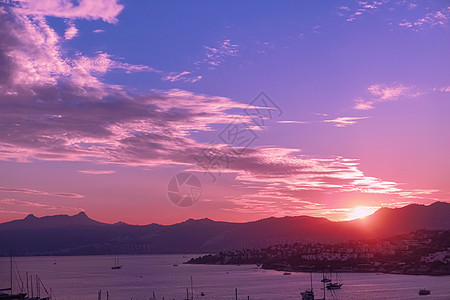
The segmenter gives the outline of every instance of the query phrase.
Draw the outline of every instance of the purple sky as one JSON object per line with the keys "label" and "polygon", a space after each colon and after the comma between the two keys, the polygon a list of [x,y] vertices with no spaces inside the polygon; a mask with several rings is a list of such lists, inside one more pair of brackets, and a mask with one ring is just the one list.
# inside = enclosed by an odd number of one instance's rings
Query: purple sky
{"label": "purple sky", "polygon": [[[74,214],[83,210],[91,217],[106,222],[123,221],[134,224],[160,223],[167,224],[195,218],[235,221],[249,221],[271,216],[308,215],[343,220],[360,216],[382,206],[394,207],[414,203],[428,204],[437,201],[448,201],[450,193],[449,180],[450,78],[449,1],[367,1],[166,1],[68,0],[0,1],[0,223],[27,215]],[[167,186],[172,177],[183,171],[196,175],[203,185],[201,199],[192,207],[180,208],[168,201]],[[231,128],[245,131],[241,144],[230,139]],[[263,91],[272,100],[264,103],[257,96]],[[214,162],[206,170],[201,167],[209,159]]]}

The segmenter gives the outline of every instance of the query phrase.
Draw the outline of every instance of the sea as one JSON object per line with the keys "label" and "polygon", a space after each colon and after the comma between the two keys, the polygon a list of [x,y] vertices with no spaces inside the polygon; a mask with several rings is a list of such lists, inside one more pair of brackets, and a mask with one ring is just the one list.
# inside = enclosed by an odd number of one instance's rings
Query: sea
{"label": "sea", "polygon": [[[182,264],[192,258],[200,255],[118,255],[119,263],[124,267],[116,270],[111,269],[115,261],[116,256],[17,257],[13,258],[13,287],[16,292],[23,284],[26,291],[26,271],[30,275],[38,275],[46,289],[54,295],[53,299],[62,300],[98,299],[99,290],[103,291],[101,299],[106,299],[108,293],[110,300],[143,300],[153,299],[176,300],[185,300],[188,288],[189,298],[192,294],[195,299],[210,299],[231,300],[236,299],[236,288],[238,299],[267,300],[301,299],[300,293],[311,286],[311,274],[293,272],[289,275],[273,270],[264,270],[255,265],[196,265]],[[450,276],[420,276],[371,273],[339,273],[343,283],[342,289],[331,292],[326,290],[325,299],[450,299]],[[0,261],[0,288],[7,288],[10,284],[10,259],[4,256]],[[316,299],[323,298],[322,273],[312,273],[312,281]],[[423,287],[431,290],[431,295],[419,296],[418,292]],[[41,297],[45,295],[45,290],[41,287]]]}

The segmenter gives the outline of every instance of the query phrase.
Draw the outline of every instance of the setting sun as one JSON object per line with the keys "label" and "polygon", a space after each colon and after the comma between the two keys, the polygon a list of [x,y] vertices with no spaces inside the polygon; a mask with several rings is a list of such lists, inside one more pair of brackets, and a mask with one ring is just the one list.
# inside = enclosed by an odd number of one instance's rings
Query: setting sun
{"label": "setting sun", "polygon": [[358,206],[349,211],[348,214],[347,220],[351,220],[361,218],[363,218],[373,213],[381,207],[372,207]]}

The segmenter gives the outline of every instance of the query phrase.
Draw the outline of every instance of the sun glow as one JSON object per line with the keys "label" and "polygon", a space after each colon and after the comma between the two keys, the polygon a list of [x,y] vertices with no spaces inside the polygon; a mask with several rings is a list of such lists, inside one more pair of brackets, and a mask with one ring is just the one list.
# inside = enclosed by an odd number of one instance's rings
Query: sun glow
{"label": "sun glow", "polygon": [[347,215],[347,220],[351,220],[356,219],[363,218],[373,213],[381,207],[372,207],[358,206],[349,211]]}

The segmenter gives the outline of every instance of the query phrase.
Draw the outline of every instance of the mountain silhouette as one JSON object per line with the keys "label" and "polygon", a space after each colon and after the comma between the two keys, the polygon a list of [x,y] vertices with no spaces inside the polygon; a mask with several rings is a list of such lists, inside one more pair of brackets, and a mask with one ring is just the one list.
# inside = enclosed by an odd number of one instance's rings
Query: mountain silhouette
{"label": "mountain silhouette", "polygon": [[83,212],[73,216],[63,215],[40,217],[29,215],[23,219],[0,224],[0,235],[2,239],[0,246],[0,256],[37,255],[75,255],[120,254],[169,253],[200,253],[241,248],[258,248],[281,243],[304,242],[338,242],[348,240],[383,238],[422,229],[437,229],[450,230],[450,203],[437,202],[427,206],[414,204],[399,208],[382,208],[366,218],[351,221],[335,222],[322,218],[303,216],[277,218],[273,217],[252,222],[241,223],[219,222],[208,219],[190,220],[172,225],[131,225],[121,222],[113,224],[101,223],[90,218]]}

